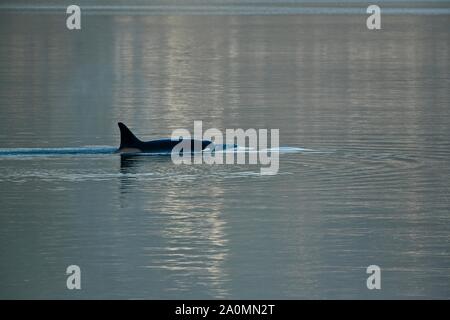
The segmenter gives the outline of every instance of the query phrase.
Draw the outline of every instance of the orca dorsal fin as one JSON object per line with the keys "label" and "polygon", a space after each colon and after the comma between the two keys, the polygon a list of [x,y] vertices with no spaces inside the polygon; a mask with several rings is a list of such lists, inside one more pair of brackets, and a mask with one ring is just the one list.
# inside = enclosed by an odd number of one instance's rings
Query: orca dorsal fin
{"label": "orca dorsal fin", "polygon": [[118,124],[120,131],[120,149],[125,148],[136,148],[142,143],[131,131],[126,125],[120,122]]}

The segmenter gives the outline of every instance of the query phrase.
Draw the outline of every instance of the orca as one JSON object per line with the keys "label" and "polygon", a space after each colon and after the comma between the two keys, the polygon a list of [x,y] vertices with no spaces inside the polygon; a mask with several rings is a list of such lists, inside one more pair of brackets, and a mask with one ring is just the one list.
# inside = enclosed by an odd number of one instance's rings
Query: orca
{"label": "orca", "polygon": [[[214,142],[207,140],[185,139],[182,138],[172,139],[171,138],[161,139],[144,142],[137,138],[125,124],[119,122],[118,124],[120,131],[120,145],[116,152],[123,154],[143,153],[170,154],[175,146],[181,142],[186,142],[186,140],[190,141],[191,147],[192,152],[200,152],[208,148],[214,149]],[[201,150],[196,150],[196,148],[200,148],[201,146]]]}

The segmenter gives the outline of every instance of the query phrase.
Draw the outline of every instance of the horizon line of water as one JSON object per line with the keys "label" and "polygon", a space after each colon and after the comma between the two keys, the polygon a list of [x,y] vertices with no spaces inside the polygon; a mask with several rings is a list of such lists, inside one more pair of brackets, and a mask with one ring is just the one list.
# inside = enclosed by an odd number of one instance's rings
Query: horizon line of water
{"label": "horizon line of water", "polygon": [[[285,3],[274,5],[267,4],[261,5],[251,5],[245,4],[241,5],[233,4],[228,5],[220,4],[211,4],[201,5],[197,4],[189,5],[80,5],[84,15],[112,15],[116,14],[139,15],[297,15],[301,14],[308,15],[321,15],[334,14],[367,15],[366,8],[367,3],[361,2],[361,7],[355,6],[356,2],[351,2],[352,6],[345,7],[339,6],[321,6],[312,4],[307,6],[290,6],[289,3]],[[450,15],[450,7],[383,7],[381,4],[381,13],[395,15]],[[66,10],[67,6],[63,4],[57,5],[40,5],[0,4],[0,13],[10,12],[19,13],[32,13],[36,12],[45,13],[53,13]]]}

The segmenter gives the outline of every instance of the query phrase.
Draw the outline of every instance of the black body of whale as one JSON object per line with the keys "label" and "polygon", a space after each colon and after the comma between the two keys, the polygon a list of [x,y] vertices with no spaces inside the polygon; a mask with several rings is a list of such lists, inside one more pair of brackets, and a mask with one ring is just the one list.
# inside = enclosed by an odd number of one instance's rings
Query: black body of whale
{"label": "black body of whale", "polygon": [[[180,138],[176,139],[161,139],[144,142],[140,140],[129,130],[127,126],[120,122],[118,123],[121,139],[120,146],[117,152],[122,153],[171,153],[174,147],[183,141],[183,142],[190,141],[191,145],[190,152],[200,152],[206,149],[208,146],[212,149],[214,149],[214,144],[212,141],[206,140],[184,139]],[[201,150],[195,150],[200,148],[201,146]]]}

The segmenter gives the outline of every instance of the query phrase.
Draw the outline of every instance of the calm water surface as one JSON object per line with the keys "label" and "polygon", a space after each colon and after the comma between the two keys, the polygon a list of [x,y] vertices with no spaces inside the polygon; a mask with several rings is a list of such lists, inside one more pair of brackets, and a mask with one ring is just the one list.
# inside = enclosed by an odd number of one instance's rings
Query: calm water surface
{"label": "calm water surface", "polygon": [[[450,298],[450,161],[450,60],[449,15],[383,15],[381,31],[367,31],[364,15],[181,16],[120,14],[83,16],[81,31],[67,31],[64,14],[0,12],[0,298],[441,298]],[[166,157],[140,157],[124,160],[110,151],[119,144],[118,120],[128,124],[140,136],[147,139],[166,137],[176,128],[193,129],[193,120],[202,120],[205,128],[280,128],[280,146],[312,149],[320,152],[281,153],[279,174],[261,177],[258,165],[175,165]],[[70,263],[82,267],[82,291],[67,291],[65,270]],[[366,267],[373,263],[382,267],[382,291],[366,289]],[[80,152],[23,154],[16,148],[82,148]]]}

